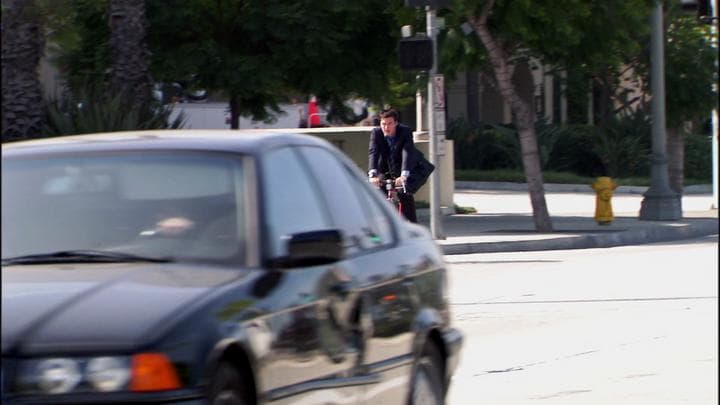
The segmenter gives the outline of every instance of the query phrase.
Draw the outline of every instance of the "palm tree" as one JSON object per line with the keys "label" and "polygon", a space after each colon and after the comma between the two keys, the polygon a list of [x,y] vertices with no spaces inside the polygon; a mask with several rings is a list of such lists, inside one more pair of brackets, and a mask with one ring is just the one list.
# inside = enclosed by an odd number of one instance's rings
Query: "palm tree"
{"label": "palm tree", "polygon": [[127,101],[144,103],[150,100],[152,80],[149,70],[149,60],[150,54],[146,42],[146,31],[148,24],[145,11],[145,0],[110,0],[108,13],[110,30],[110,38],[109,42],[112,61],[112,69],[110,77],[110,84],[115,91],[126,93]]}
{"label": "palm tree", "polygon": [[40,137],[45,119],[43,103],[43,92],[38,73],[38,67],[45,45],[44,29],[39,8],[33,0],[2,0],[2,141],[8,141]]}

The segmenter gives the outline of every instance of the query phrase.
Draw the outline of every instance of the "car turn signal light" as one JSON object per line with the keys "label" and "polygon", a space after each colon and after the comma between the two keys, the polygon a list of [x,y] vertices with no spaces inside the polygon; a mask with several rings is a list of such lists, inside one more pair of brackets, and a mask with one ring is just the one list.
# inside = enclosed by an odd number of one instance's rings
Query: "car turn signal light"
{"label": "car turn signal light", "polygon": [[141,353],[133,356],[130,387],[130,391],[157,391],[177,389],[181,387],[180,381],[173,365],[165,355],[158,353]]}

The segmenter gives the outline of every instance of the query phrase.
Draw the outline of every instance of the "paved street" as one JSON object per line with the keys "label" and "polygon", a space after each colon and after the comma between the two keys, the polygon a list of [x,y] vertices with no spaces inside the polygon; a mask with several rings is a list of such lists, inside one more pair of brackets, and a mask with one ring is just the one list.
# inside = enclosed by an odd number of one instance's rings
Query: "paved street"
{"label": "paved street", "polygon": [[448,404],[579,404],[715,404],[718,398],[718,303],[717,240],[716,236],[690,241],[606,249],[481,254],[448,256],[451,268],[451,303],[456,324],[467,335],[462,358],[448,398]]}

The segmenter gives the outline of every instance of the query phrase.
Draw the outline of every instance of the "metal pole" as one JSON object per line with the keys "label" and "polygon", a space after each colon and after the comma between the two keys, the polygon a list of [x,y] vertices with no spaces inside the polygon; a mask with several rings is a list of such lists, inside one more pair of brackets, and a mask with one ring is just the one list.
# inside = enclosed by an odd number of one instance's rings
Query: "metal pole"
{"label": "metal pole", "polygon": [[422,104],[422,95],[420,89],[418,88],[416,92],[416,132],[422,132],[423,130]]}
{"label": "metal pole", "polygon": [[435,17],[436,13],[430,6],[426,6],[427,34],[432,41],[433,45],[433,65],[428,76],[427,116],[427,120],[429,139],[429,160],[436,168],[430,176],[430,228],[433,238],[438,239],[444,239],[442,228],[440,205],[440,182],[439,174],[440,168],[438,156],[438,148],[436,136],[434,112],[435,96],[433,78],[437,71],[437,51]]}
{"label": "metal pole", "polygon": [[657,1],[651,17],[651,53],[650,57],[651,71],[651,115],[652,147],[651,170],[651,184],[645,194],[641,206],[639,220],[676,220],[682,218],[681,197],[671,189],[669,185],[668,164],[666,148],[665,93],[664,73],[663,14],[663,8],[662,1]]}
{"label": "metal pole", "polygon": [[712,144],[712,161],[713,167],[712,171],[713,191],[713,201],[712,199],[711,209],[718,209],[718,110],[715,108],[712,112],[712,136],[711,140]]}
{"label": "metal pole", "polygon": [[[712,172],[712,180],[713,198],[711,206],[711,209],[718,209],[718,164],[719,166],[718,157],[718,110],[714,109],[712,112],[711,124],[712,122],[712,135],[711,139],[712,143],[712,163],[713,167]],[[718,16],[717,1],[710,1],[712,21],[712,31],[714,35],[718,35]],[[716,68],[718,64],[717,54],[716,57]],[[718,90],[716,81],[715,90]]]}

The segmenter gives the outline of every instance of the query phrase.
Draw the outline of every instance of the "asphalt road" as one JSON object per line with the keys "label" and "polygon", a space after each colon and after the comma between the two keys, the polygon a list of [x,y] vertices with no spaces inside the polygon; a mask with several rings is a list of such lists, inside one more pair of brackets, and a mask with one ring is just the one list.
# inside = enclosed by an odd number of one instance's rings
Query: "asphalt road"
{"label": "asphalt road", "polygon": [[464,332],[466,338],[460,365],[448,395],[448,404],[657,404],[716,404],[718,399],[718,241],[716,236],[703,239],[661,244],[585,250],[501,253],[449,256],[452,308],[456,325]]}

